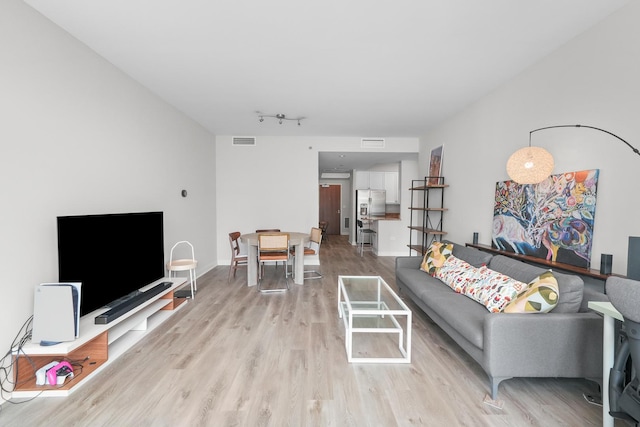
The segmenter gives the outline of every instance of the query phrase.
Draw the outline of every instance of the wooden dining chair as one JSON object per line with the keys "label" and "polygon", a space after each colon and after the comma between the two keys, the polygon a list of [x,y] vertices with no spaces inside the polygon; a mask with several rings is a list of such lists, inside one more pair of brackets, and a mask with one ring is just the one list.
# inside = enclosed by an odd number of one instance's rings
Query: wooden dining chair
{"label": "wooden dining chair", "polygon": [[[271,229],[258,229],[257,228],[256,233],[279,233],[282,231],[279,229],[273,228]],[[278,265],[277,261],[276,263],[275,262],[276,266]],[[285,267],[286,269],[286,264]]]}
{"label": "wooden dining chair", "polygon": [[328,221],[319,221],[319,227],[321,230],[322,240],[323,242],[326,238],[326,236],[328,225]]}
{"label": "wooden dining chair", "polygon": [[[258,258],[259,266],[258,291],[263,293],[272,292],[283,292],[289,290],[288,279],[289,275],[287,266],[289,263],[290,258],[289,237],[289,233],[260,233],[258,236]],[[268,262],[277,262],[282,260],[285,264],[284,273],[285,271],[285,288],[276,288],[266,289],[262,288],[262,282],[264,274],[264,264]]]}
{"label": "wooden dining chair", "polygon": [[248,258],[248,254],[242,254],[239,243],[240,232],[233,232],[229,234],[229,240],[231,249],[231,253],[232,257],[231,259],[228,277],[228,284],[230,281],[232,270],[234,279],[235,278],[237,269],[243,267],[247,267]]}

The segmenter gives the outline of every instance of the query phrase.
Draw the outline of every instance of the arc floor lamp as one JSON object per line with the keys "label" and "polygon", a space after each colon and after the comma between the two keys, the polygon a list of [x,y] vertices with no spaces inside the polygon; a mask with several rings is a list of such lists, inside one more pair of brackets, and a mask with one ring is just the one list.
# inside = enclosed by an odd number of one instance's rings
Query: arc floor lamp
{"label": "arc floor lamp", "polygon": [[554,161],[553,157],[548,151],[541,147],[531,146],[531,135],[536,132],[549,129],[572,127],[592,129],[606,133],[616,138],[626,144],[636,154],[640,155],[640,151],[625,140],[609,131],[599,128],[591,126],[577,124],[575,125],[559,125],[543,127],[530,131],[529,140],[529,146],[518,150],[511,155],[506,165],[507,173],[512,180],[520,184],[537,184],[550,176],[554,166]]}

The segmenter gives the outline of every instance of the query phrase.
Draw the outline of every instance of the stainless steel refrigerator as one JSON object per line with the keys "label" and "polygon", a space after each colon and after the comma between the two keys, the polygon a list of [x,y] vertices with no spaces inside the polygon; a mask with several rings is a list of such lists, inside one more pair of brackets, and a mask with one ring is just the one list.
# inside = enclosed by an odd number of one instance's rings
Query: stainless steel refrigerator
{"label": "stainless steel refrigerator", "polygon": [[[356,214],[355,216],[357,220],[363,220],[376,219],[376,217],[384,217],[386,208],[386,194],[385,190],[356,190]],[[356,228],[356,242],[357,240],[357,230]]]}

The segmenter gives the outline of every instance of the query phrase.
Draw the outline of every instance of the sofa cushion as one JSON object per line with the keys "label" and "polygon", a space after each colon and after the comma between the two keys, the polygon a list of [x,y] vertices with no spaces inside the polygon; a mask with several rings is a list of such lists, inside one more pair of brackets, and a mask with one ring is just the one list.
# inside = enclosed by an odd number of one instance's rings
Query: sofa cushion
{"label": "sofa cushion", "polygon": [[546,313],[555,308],[558,303],[558,284],[551,271],[546,271],[529,283],[528,288],[514,300],[505,306],[503,312],[508,313]]}
{"label": "sofa cushion", "polygon": [[465,261],[475,267],[480,267],[483,265],[488,265],[493,256],[493,255],[487,252],[481,251],[477,249],[454,243],[453,250],[452,254],[460,259]]}
{"label": "sofa cushion", "polygon": [[588,306],[589,301],[597,301],[610,302],[609,297],[600,290],[592,288],[585,284],[583,294],[583,298],[579,312],[593,312]]}
{"label": "sofa cushion", "polygon": [[[582,279],[576,275],[560,273],[555,271],[553,272],[558,284],[559,294],[558,303],[552,312],[557,313],[574,313],[579,311],[583,297],[584,283]],[[525,283],[530,283],[533,279],[546,271],[546,269],[528,264],[524,262],[501,255],[497,255],[491,258],[489,265],[490,268]]]}
{"label": "sofa cushion", "polygon": [[440,287],[447,292],[443,292],[429,293],[429,298],[422,301],[427,301],[428,306],[444,321],[453,329],[476,347],[482,349],[484,345],[484,328],[485,316],[492,316],[482,305],[461,294],[456,293],[440,282]]}
{"label": "sofa cushion", "polygon": [[453,244],[435,241],[431,244],[427,250],[420,268],[423,271],[433,276],[436,272],[446,261],[449,256],[451,256],[453,248]]}
{"label": "sofa cushion", "polygon": [[444,285],[440,280],[428,275],[416,268],[400,268],[396,270],[396,279],[399,286],[409,288],[412,292],[423,300],[428,301],[431,295],[440,292],[452,293],[451,289]]}

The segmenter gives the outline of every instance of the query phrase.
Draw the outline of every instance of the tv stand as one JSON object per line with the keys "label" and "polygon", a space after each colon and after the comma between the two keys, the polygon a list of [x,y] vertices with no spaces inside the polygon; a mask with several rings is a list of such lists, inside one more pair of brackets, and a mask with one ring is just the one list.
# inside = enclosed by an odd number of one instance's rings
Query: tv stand
{"label": "tv stand", "polygon": [[[87,314],[80,319],[80,336],[73,341],[65,342],[50,346],[42,346],[37,343],[30,342],[25,345],[22,353],[13,356],[17,358],[14,368],[15,387],[11,398],[67,396],[84,384],[99,372],[124,353],[177,311],[187,299],[175,297],[175,291],[188,281],[184,278],[162,278],[151,284],[149,288],[162,282],[172,282],[170,287],[107,324],[94,324],[94,318],[109,309],[103,308]],[[37,386],[35,371],[53,361],[62,361],[63,359],[83,366],[74,365],[74,378],[68,378],[62,386]]]}

